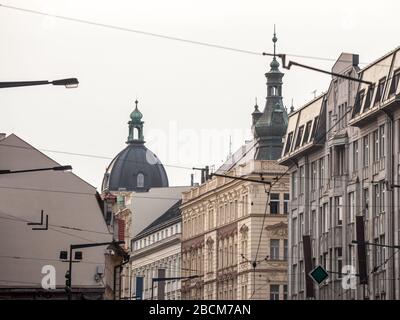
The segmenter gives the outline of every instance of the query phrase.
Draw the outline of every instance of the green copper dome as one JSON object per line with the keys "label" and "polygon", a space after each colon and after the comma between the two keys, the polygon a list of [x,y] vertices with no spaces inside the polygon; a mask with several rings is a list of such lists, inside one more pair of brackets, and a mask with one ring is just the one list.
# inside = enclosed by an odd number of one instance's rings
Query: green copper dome
{"label": "green copper dome", "polygon": [[279,63],[275,58],[274,56],[274,59],[271,61],[270,66],[272,70],[276,70],[278,69],[280,65]]}
{"label": "green copper dome", "polygon": [[137,122],[141,121],[141,120],[143,116],[141,112],[139,111],[137,105],[138,105],[138,101],[136,100],[135,102],[136,106],[134,110],[130,115],[130,117],[133,121]]}

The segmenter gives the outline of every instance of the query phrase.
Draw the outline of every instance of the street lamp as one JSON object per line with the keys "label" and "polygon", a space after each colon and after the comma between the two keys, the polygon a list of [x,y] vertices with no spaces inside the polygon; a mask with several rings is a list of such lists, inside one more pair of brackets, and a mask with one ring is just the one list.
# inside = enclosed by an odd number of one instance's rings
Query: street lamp
{"label": "street lamp", "polygon": [[125,241],[110,241],[112,242],[92,243],[80,244],[70,245],[69,256],[69,268],[66,275],[67,282],[66,285],[66,290],[68,294],[68,300],[71,300],[72,296],[72,254],[74,249],[87,248],[91,247],[95,247],[107,245],[116,245],[125,244]]}
{"label": "street lamp", "polygon": [[0,82],[0,88],[22,87],[27,86],[47,85],[50,84],[57,86],[64,86],[67,88],[74,88],[78,87],[79,82],[77,78],[66,78],[68,79],[63,79],[50,81],[46,80],[38,81],[28,81],[6,82]]}
{"label": "street lamp", "polygon": [[11,171],[13,170],[0,170],[0,175],[3,174],[23,173],[29,172],[46,171],[51,171],[49,170],[58,171],[63,171],[72,170],[72,166],[68,165],[64,166],[59,166],[44,168],[33,169],[19,170]]}

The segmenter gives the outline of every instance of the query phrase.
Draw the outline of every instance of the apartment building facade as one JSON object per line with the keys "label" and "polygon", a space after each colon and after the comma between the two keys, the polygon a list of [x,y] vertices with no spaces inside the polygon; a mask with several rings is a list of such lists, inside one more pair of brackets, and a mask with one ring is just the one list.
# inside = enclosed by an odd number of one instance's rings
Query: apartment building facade
{"label": "apartment building facade", "polygon": [[[320,265],[329,271],[329,279],[319,286],[314,285],[315,299],[399,299],[399,253],[390,246],[399,245],[399,190],[396,186],[399,180],[400,122],[399,102],[400,52],[398,48],[360,70],[358,66],[358,55],[342,54],[332,68],[332,72],[359,79],[359,81],[333,76],[327,92],[289,115],[289,122],[282,155],[278,162],[289,167],[291,186],[290,190],[289,239],[289,295],[291,299],[305,299],[305,285],[307,277],[304,270],[303,235],[311,236],[311,253],[313,266]],[[365,239],[368,243],[366,252],[368,283],[362,286],[356,275],[356,288],[343,287],[343,266],[349,266],[351,274],[357,274],[359,265],[356,238],[355,216],[363,216]]]}

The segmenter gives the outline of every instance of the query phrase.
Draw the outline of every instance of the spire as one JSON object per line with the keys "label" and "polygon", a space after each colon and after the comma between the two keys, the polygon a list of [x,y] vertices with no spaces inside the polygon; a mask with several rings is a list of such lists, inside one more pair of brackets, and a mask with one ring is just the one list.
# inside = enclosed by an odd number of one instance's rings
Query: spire
{"label": "spire", "polygon": [[290,113],[294,112],[293,99],[293,97],[291,101]]}
{"label": "spire", "polygon": [[130,115],[130,119],[132,119],[128,122],[129,126],[129,133],[128,138],[126,143],[128,144],[135,143],[144,143],[143,130],[143,126],[144,122],[142,120],[143,114],[139,111],[138,106],[138,101],[136,98],[135,103],[135,108]]}
{"label": "spire", "polygon": [[273,58],[270,64],[271,70],[265,74],[267,81],[267,94],[265,107],[262,113],[260,114],[253,115],[253,133],[257,143],[255,159],[260,160],[275,160],[279,158],[283,147],[282,138],[285,135],[287,126],[287,113],[283,104],[282,93],[282,79],[284,75],[279,69],[279,64],[277,60],[276,41],[277,43],[276,28],[274,24],[274,31],[272,39],[273,45]]}
{"label": "spire", "polygon": [[276,59],[276,43],[278,39],[277,40],[276,33],[276,28],[274,23],[274,32],[272,40],[273,42],[274,50],[274,54],[272,62],[270,63],[271,71],[278,71],[279,66],[279,62]]}

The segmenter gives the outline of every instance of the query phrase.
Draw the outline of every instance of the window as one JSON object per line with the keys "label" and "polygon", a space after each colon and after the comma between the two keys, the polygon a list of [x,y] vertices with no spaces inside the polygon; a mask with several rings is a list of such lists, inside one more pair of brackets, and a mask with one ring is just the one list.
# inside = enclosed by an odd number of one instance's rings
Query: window
{"label": "window", "polygon": [[377,162],[379,159],[379,139],[378,130],[375,130],[373,133],[373,144],[374,142],[373,148],[374,162]]}
{"label": "window", "polygon": [[343,218],[342,203],[342,197],[340,196],[336,197],[335,198],[335,205],[336,219],[336,223],[338,226],[342,225]]}
{"label": "window", "polygon": [[311,163],[311,168],[310,172],[311,176],[311,191],[314,191],[316,188],[316,182],[317,174],[316,169],[317,171],[316,167],[316,163],[315,161]]}
{"label": "window", "polygon": [[355,204],[355,196],[354,192],[350,192],[352,193],[349,193],[349,223],[353,223],[355,220],[355,209],[356,211]]}
{"label": "window", "polygon": [[299,193],[302,194],[305,192],[305,175],[304,177],[305,173],[304,166],[301,166],[299,170],[300,174],[300,178]]}
{"label": "window", "polygon": [[363,137],[363,167],[368,167],[369,163],[369,140],[368,135],[367,135]]}
{"label": "window", "polygon": [[397,69],[394,73],[393,75],[391,84],[389,92],[389,96],[394,95],[396,92],[398,87],[400,76],[400,69]]}
{"label": "window", "polygon": [[331,127],[332,129],[332,111],[329,111],[328,116],[328,131]]}
{"label": "window", "polygon": [[294,171],[292,174],[292,194],[293,198],[296,198],[297,196],[297,171]]}
{"label": "window", "polygon": [[386,77],[380,80],[378,85],[377,90],[375,97],[374,105],[378,104],[381,100],[383,96],[385,83],[386,79]]}
{"label": "window", "polygon": [[270,242],[270,259],[273,260],[279,260],[279,246],[280,240],[278,239],[271,239]]}
{"label": "window", "polygon": [[383,125],[382,124],[379,128],[379,155],[380,159],[384,158],[385,156],[385,126]]}
{"label": "window", "polygon": [[288,291],[287,293],[288,288],[287,285],[283,285],[283,300],[287,300],[288,298]]}
{"label": "window", "polygon": [[316,214],[316,210],[312,210],[311,215],[311,221],[310,226],[311,224],[311,230],[310,234],[314,239],[317,234],[317,226],[316,222],[317,224]]}
{"label": "window", "polygon": [[286,239],[284,239],[284,254],[283,259],[286,260],[288,259],[288,240]]}
{"label": "window", "polygon": [[373,190],[374,202],[373,207],[374,211],[373,212],[374,216],[377,216],[380,211],[379,209],[380,199],[379,186],[380,185],[376,184],[373,186]]}
{"label": "window", "polygon": [[270,300],[279,300],[279,285],[270,285]]}
{"label": "window", "polygon": [[325,171],[324,164],[324,158],[321,158],[319,161],[319,175],[320,183],[320,187],[324,186]]}
{"label": "window", "polygon": [[383,181],[382,180],[379,184],[379,195],[380,199],[379,208],[381,213],[384,212],[385,212],[385,182]]}
{"label": "window", "polygon": [[358,141],[354,141],[353,144],[353,172],[356,172],[358,169],[358,157],[359,159],[358,155],[359,151],[358,153]]}
{"label": "window", "polygon": [[137,187],[144,187],[144,177],[143,173],[139,173],[137,176]]}
{"label": "window", "polygon": [[336,272],[338,273],[338,278],[342,278],[342,273],[341,275],[342,269],[342,248],[340,247],[335,249],[335,252],[337,264],[337,268]]}
{"label": "window", "polygon": [[371,85],[368,90],[367,93],[364,109],[364,113],[366,111],[371,107],[373,94],[375,89],[375,85]]}
{"label": "window", "polygon": [[363,190],[363,206],[364,216],[365,216],[367,220],[369,216],[369,189],[367,188]]}
{"label": "window", "polygon": [[290,194],[286,193],[284,195],[284,205],[283,212],[284,214],[288,214],[289,210],[289,195]]}
{"label": "window", "polygon": [[304,232],[304,217],[303,213],[300,213],[299,216],[299,239],[301,240],[303,236]]}
{"label": "window", "polygon": [[[314,119],[312,130],[311,135],[311,139],[314,139],[315,134],[317,127],[318,121],[318,117],[317,115]],[[318,141],[317,142],[318,144]]]}
{"label": "window", "polygon": [[279,208],[280,204],[279,199],[279,194],[277,193],[271,193],[270,198],[270,214],[279,214]]}
{"label": "window", "polygon": [[285,156],[288,152],[289,153],[291,146],[293,136],[293,132],[290,132],[288,135],[286,144],[285,149],[285,154],[284,152]]}
{"label": "window", "polygon": [[336,169],[336,170],[335,174],[339,176],[343,175],[345,172],[345,148],[343,147],[335,147],[336,153],[336,164],[334,169]]}
{"label": "window", "polygon": [[308,121],[306,125],[306,127],[305,131],[302,145],[304,145],[308,142],[309,136],[311,129],[312,121]]}
{"label": "window", "polygon": [[297,282],[296,284],[297,276],[297,265],[293,265],[292,267],[291,284],[292,282],[291,288],[292,294],[297,292]]}
{"label": "window", "polygon": [[297,227],[297,218],[293,218],[292,221],[292,243],[296,243],[298,242]]}
{"label": "window", "polygon": [[300,126],[298,130],[295,146],[295,148],[298,148],[300,145],[304,129],[304,125],[302,126]]}
{"label": "window", "polygon": [[365,90],[362,90],[358,92],[356,97],[354,109],[354,115],[356,115],[360,113],[361,107],[365,93]]}
{"label": "window", "polygon": [[327,233],[329,229],[329,216],[328,203],[324,203],[322,209],[322,228],[323,233]]}
{"label": "window", "polygon": [[301,261],[299,263],[299,289],[300,291],[304,290],[304,281],[305,277],[304,272],[304,263],[305,262]]}

